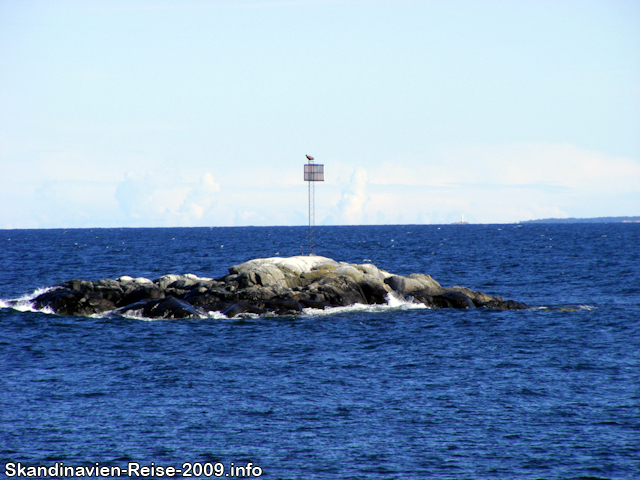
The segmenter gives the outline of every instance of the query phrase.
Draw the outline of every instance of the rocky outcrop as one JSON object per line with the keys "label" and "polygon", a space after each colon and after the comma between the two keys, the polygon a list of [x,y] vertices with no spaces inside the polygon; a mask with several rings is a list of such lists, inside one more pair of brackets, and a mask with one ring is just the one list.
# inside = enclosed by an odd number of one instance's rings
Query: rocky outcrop
{"label": "rocky outcrop", "polygon": [[121,277],[116,280],[108,279],[96,281],[70,280],[37,297],[34,302],[37,309],[48,308],[59,314],[87,316],[112,311],[123,313],[134,311],[151,318],[191,318],[206,317],[208,311],[218,311],[229,317],[245,313],[263,314],[270,312],[281,314],[301,312],[304,308],[320,308],[361,304],[386,304],[389,295],[420,302],[431,308],[456,308],[460,309],[484,307],[496,309],[525,309],[526,305],[462,287],[443,287],[429,275],[417,274],[406,276],[393,275],[371,264],[349,264],[318,256],[297,256],[285,258],[277,257],[252,260],[229,268],[229,275],[216,279],[198,277],[194,275],[165,275],[154,281],[144,278]]}

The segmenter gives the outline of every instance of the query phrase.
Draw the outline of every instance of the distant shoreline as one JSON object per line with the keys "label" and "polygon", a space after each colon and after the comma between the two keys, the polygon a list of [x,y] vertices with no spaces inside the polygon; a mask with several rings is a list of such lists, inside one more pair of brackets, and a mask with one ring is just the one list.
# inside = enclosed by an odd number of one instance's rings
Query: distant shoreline
{"label": "distant shoreline", "polygon": [[533,220],[520,221],[519,224],[528,223],[640,223],[640,216],[634,216],[632,217],[627,216],[623,217],[605,217],[583,218],[553,218]]}
{"label": "distant shoreline", "polygon": [[[316,228],[320,230],[324,228],[373,227],[398,226],[431,226],[440,227],[444,226],[475,225],[511,225],[534,224],[565,224],[588,223],[640,223],[640,216],[628,216],[622,217],[564,218],[553,218],[494,223],[473,223],[469,222],[437,223],[415,224],[416,223],[398,224],[366,224],[344,225],[316,225]],[[72,227],[45,227],[23,228],[0,228],[0,232],[23,231],[51,231],[82,230],[150,230],[154,229],[159,230],[163,229],[167,230],[184,228],[203,229],[231,229],[254,228],[309,228],[304,224],[297,225],[243,225],[233,226],[229,225],[191,226],[94,226]]]}

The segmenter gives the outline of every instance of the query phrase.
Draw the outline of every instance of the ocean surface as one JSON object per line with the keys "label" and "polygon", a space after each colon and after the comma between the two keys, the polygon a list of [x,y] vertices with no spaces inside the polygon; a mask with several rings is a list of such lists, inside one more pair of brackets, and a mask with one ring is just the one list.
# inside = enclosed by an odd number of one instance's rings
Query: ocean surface
{"label": "ocean surface", "polygon": [[187,461],[195,478],[237,477],[246,472],[270,479],[640,479],[640,224],[513,225],[317,227],[317,254],[352,263],[372,263],[394,274],[428,273],[444,286],[460,285],[527,303],[532,309],[519,311],[429,309],[396,300],[385,306],[357,306],[285,316],[226,318],[218,314],[202,320],[153,320],[118,316],[68,317],[33,310],[30,302],[36,291],[73,278],[95,280],[126,275],[154,279],[169,273],[221,277],[230,266],[253,258],[307,254],[306,227],[23,230],[0,230],[0,475],[18,473],[5,465],[40,466],[127,466],[132,463],[181,469]]}

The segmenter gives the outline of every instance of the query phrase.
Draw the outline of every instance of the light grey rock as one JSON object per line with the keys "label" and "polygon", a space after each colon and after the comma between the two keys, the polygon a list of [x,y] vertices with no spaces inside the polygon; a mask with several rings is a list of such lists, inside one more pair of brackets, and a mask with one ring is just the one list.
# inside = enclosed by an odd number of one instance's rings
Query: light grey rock
{"label": "light grey rock", "polygon": [[411,274],[407,277],[419,281],[423,286],[422,288],[429,290],[438,291],[442,289],[441,285],[429,275],[416,273]]}
{"label": "light grey rock", "polygon": [[175,282],[183,278],[183,276],[181,275],[172,274],[168,274],[162,276],[157,279],[155,283],[161,288],[164,289]]}
{"label": "light grey rock", "polygon": [[440,294],[441,286],[430,277],[425,276],[432,280],[430,281],[424,278],[416,278],[394,275],[385,279],[385,283],[391,287],[396,292],[402,295],[408,295],[415,291],[424,290],[437,290]]}

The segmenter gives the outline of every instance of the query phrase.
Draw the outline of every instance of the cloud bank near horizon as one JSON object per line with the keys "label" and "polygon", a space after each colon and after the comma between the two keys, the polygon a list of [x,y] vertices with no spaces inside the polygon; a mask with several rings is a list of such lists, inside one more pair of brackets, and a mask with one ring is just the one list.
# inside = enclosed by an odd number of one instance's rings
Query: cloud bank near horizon
{"label": "cloud bank near horizon", "polygon": [[[325,162],[326,182],[316,184],[316,224],[332,225],[375,224],[441,224],[459,220],[460,216],[473,223],[507,223],[544,218],[633,215],[640,202],[640,163],[624,157],[613,157],[567,145],[529,144],[494,146],[442,147],[424,157],[383,160],[354,168],[339,160]],[[307,223],[307,185],[302,179],[302,159],[298,180],[291,171],[272,169],[269,177],[246,175],[239,183],[236,174],[205,172],[198,177],[197,172],[178,169],[135,171],[127,171],[120,181],[101,181],[100,171],[94,176],[84,171],[82,180],[68,180],[63,172],[52,180],[50,171],[40,178],[35,174],[29,183],[9,194],[22,197],[26,205],[28,197],[35,196],[38,212],[35,221],[25,212],[4,212],[2,228],[204,226],[279,225],[303,225]]]}

